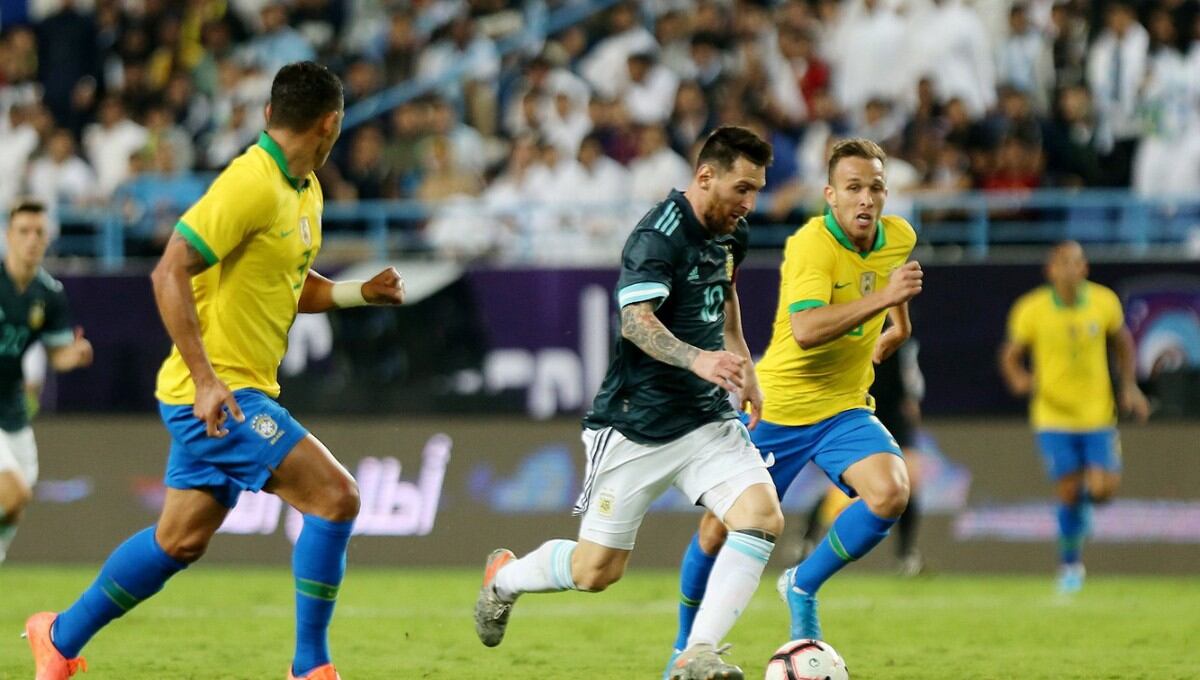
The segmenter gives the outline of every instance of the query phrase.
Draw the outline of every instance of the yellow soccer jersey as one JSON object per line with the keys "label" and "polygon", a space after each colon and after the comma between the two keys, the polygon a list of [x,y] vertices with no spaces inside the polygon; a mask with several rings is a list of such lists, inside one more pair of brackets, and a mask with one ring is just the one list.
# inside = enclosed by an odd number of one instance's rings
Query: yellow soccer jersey
{"label": "yellow soccer jersey", "polygon": [[813,218],[788,239],[781,268],[780,293],[770,346],[756,368],[765,397],[763,419],[781,425],[811,425],[853,408],[873,409],[873,401],[867,392],[874,379],[872,355],[887,313],[881,312],[839,339],[805,350],[793,339],[790,314],[822,305],[853,302],[888,284],[891,273],[907,261],[917,240],[912,226],[901,217],[885,216],[879,223],[875,242],[870,251],[860,254],[829,212],[825,216]]}
{"label": "yellow soccer jersey", "polygon": [[[257,142],[222,171],[203,197],[184,214],[175,228],[205,259],[211,267],[191,279],[203,343],[218,377],[232,389],[256,388],[275,398],[278,394],[277,369],[287,348],[287,335],[296,314],[305,278],[321,244],[322,193],[314,172],[302,180],[291,177],[281,148],[264,131]],[[158,373],[156,397],[166,404],[191,404],[195,397],[194,383],[177,347],[173,347]]]}
{"label": "yellow soccer jersey", "polygon": [[1031,421],[1036,430],[1085,431],[1112,427],[1116,422],[1116,412],[1108,361],[1107,338],[1122,327],[1124,320],[1119,298],[1110,288],[1086,281],[1081,287],[1075,306],[1065,306],[1050,286],[1040,287],[1020,297],[1011,310],[1008,323],[1008,334],[1010,341],[1030,348],[1035,387],[1030,406]]}

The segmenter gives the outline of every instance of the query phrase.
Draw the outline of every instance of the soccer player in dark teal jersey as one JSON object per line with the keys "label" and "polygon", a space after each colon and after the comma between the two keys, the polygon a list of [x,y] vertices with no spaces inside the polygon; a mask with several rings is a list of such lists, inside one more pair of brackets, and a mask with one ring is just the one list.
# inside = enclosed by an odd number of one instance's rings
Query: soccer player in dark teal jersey
{"label": "soccer player in dark teal jersey", "polygon": [[38,476],[37,452],[25,396],[22,356],[31,345],[40,340],[47,348],[51,366],[57,371],[67,371],[90,365],[93,356],[92,347],[79,330],[72,330],[65,294],[61,283],[52,278],[41,266],[49,241],[47,218],[43,204],[32,201],[18,201],[11,210],[7,235],[7,249],[0,272],[0,564],[4,561],[23,510],[32,499],[32,491]]}
{"label": "soccer player in dark teal jersey", "polygon": [[730,529],[729,540],[716,559],[709,582],[710,597],[698,613],[689,644],[670,672],[676,680],[741,679],[743,671],[721,659],[717,647],[752,597],[784,519],[762,459],[727,399],[727,390],[735,392],[740,404],[750,403],[754,423],[762,410],[762,397],[742,332],[734,278],[748,244],[745,217],[753,208],[771,158],[771,146],[743,127],[722,127],[710,134],[700,151],[693,179],[685,192],[675,191],[642,219],[625,244],[616,295],[623,322],[611,366],[584,424],[582,436],[588,457],[584,486],[574,512],[582,517],[578,541],[552,539],[521,559],[501,548],[489,556],[475,614],[477,634],[487,647],[501,643],[514,601],[524,592],[601,591],[622,577],[647,507],[671,485],[718,516]]}

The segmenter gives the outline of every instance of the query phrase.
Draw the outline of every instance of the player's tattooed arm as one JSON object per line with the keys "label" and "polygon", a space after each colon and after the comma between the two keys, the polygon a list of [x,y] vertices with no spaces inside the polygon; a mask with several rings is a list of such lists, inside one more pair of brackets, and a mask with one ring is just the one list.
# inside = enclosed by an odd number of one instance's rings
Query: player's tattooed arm
{"label": "player's tattooed arm", "polygon": [[188,274],[194,276],[208,269],[210,265],[205,258],[187,239],[182,236],[180,232],[174,231],[168,244],[169,248],[173,242],[177,242],[182,245],[184,256],[183,263]]}
{"label": "player's tattooed arm", "polygon": [[676,367],[690,370],[701,350],[676,338],[655,315],[651,300],[624,306],[621,310],[621,331],[623,337],[636,345],[652,358]]}

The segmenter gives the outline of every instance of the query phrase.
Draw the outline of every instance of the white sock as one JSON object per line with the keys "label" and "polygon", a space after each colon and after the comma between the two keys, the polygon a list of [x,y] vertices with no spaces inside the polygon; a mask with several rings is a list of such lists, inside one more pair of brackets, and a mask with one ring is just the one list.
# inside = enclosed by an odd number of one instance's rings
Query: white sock
{"label": "white sock", "polygon": [[719,552],[711,572],[704,598],[696,615],[692,631],[688,641],[688,647],[698,644],[718,645],[745,609],[756,589],[774,546],[772,541],[735,530],[729,533],[726,543]]}
{"label": "white sock", "polygon": [[532,552],[506,565],[496,574],[493,584],[497,595],[504,601],[512,601],[524,593],[556,592],[575,589],[571,568],[571,559],[577,543],[571,540],[557,539],[546,542]]}
{"label": "white sock", "polygon": [[0,525],[0,565],[5,561],[7,550],[11,544],[15,536],[17,528],[16,524],[9,524],[7,525]]}

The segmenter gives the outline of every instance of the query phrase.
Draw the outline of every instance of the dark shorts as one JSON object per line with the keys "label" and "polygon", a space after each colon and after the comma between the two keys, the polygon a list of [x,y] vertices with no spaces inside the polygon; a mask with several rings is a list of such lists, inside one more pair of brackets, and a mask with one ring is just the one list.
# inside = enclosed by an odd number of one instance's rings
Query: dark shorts
{"label": "dark shorts", "polygon": [[242,490],[260,491],[286,456],[308,433],[285,409],[261,391],[241,388],[233,393],[245,417],[245,422],[238,423],[230,415],[224,424],[229,433],[223,438],[207,437],[204,422],[194,416],[192,405],[171,405],[160,403],[160,414],[172,438],[165,476],[166,487],[178,489],[200,489],[211,493],[224,506],[233,509]]}
{"label": "dark shorts", "polygon": [[862,409],[851,409],[814,424],[806,426],[787,426],[761,421],[751,433],[752,440],[766,460],[773,462],[768,469],[781,498],[804,466],[811,460],[822,469],[832,482],[852,497],[858,494],[841,479],[845,470],[858,461],[878,453],[891,453],[902,458],[899,445],[879,420],[869,411]]}

